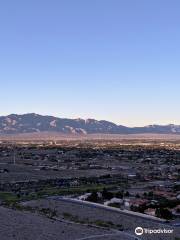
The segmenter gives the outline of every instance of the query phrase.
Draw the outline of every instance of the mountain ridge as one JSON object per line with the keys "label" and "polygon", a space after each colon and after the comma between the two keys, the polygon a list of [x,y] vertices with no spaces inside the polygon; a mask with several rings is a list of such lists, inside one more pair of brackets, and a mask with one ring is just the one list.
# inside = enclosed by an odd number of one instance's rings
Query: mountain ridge
{"label": "mountain ridge", "polygon": [[57,132],[65,134],[142,134],[146,133],[167,134],[180,134],[180,125],[168,124],[170,125],[159,125],[155,124],[142,127],[127,127],[122,125],[118,125],[112,122],[104,120],[88,119],[83,119],[79,118],[75,119],[64,118],[60,118],[52,116],[36,114],[37,113],[28,113],[26,114],[22,114],[20,115],[16,114],[12,114],[5,116],[0,116],[0,134],[16,134],[23,133],[46,132]]}

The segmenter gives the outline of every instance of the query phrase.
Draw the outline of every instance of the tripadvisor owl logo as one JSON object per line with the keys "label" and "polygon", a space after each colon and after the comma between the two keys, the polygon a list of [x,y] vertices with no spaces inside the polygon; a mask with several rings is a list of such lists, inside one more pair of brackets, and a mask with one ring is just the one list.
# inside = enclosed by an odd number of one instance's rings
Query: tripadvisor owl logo
{"label": "tripadvisor owl logo", "polygon": [[162,229],[160,228],[156,229],[152,229],[144,228],[144,229],[141,227],[137,227],[135,230],[135,234],[139,236],[145,234],[172,234],[174,230],[172,229],[164,229],[166,228]]}
{"label": "tripadvisor owl logo", "polygon": [[135,234],[139,236],[143,234],[143,228],[141,227],[137,227],[135,230]]}

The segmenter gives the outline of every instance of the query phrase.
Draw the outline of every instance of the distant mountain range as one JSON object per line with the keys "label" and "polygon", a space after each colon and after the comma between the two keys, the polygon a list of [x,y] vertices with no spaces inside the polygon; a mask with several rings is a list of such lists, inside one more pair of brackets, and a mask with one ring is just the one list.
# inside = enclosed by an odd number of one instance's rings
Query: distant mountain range
{"label": "distant mountain range", "polygon": [[99,121],[92,119],[86,119],[88,120],[80,119],[75,119],[59,118],[51,116],[44,116],[32,113],[28,113],[30,114],[25,114],[21,115],[13,114],[6,116],[0,116],[0,135],[7,134],[34,133],[35,132],[56,132],[66,134],[145,134],[149,133],[162,134],[180,134],[180,125],[172,125],[174,124],[166,125],[151,125],[143,127],[134,127],[132,128],[120,125],[117,125],[111,122],[103,120]]}

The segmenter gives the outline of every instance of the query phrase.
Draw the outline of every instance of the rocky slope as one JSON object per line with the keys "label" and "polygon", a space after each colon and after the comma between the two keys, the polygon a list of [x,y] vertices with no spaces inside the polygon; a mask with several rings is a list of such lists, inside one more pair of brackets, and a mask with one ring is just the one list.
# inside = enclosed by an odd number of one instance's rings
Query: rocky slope
{"label": "rocky slope", "polygon": [[21,115],[13,114],[6,116],[0,116],[0,134],[13,134],[22,133],[45,132],[57,132],[67,134],[127,134],[151,133],[174,134],[180,134],[180,126],[171,124],[172,125],[167,125],[163,126],[159,125],[152,125],[143,127],[139,127],[129,128],[121,125],[117,125],[113,123],[104,120],[100,121],[93,119],[86,119],[88,120],[80,119],[73,119],[59,118],[51,116],[44,116],[32,113],[28,113],[30,114],[25,114]]}

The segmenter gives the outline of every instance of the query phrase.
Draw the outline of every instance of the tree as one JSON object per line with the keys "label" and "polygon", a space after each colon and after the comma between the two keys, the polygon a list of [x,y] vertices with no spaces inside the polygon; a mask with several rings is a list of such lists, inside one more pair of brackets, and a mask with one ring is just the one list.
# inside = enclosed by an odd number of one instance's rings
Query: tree
{"label": "tree", "polygon": [[155,213],[157,217],[169,220],[172,219],[173,215],[172,215],[171,211],[170,211],[166,208],[157,208]]}
{"label": "tree", "polygon": [[145,191],[143,195],[145,196],[143,197],[147,197],[147,193]]}
{"label": "tree", "polygon": [[109,200],[113,198],[114,196],[115,195],[111,192],[107,191],[107,190],[105,187],[102,192],[102,196],[104,200],[105,199]]}
{"label": "tree", "polygon": [[177,211],[177,213],[180,213],[180,208],[178,208]]}
{"label": "tree", "polygon": [[126,190],[125,196],[128,197],[130,196],[129,192],[127,191]]}
{"label": "tree", "polygon": [[92,192],[90,196],[87,197],[87,201],[94,202],[99,202],[100,199],[99,198],[97,192]]}
{"label": "tree", "polygon": [[148,197],[153,197],[153,192],[151,190],[148,194]]}
{"label": "tree", "polygon": [[123,192],[121,191],[119,191],[116,193],[116,197],[122,199],[123,197]]}

